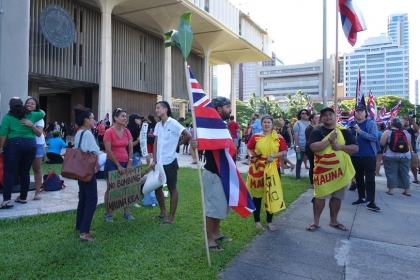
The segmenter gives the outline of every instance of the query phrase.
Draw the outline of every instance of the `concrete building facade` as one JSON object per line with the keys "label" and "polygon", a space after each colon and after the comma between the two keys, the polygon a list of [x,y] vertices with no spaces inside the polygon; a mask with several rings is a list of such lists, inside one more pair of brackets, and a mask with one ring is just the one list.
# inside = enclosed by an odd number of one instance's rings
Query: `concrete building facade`
{"label": "concrete building facade", "polygon": [[[275,100],[282,101],[286,100],[286,95],[290,93],[292,96],[299,90],[311,96],[312,101],[322,101],[323,97],[322,93],[323,73],[323,63],[322,60],[310,63],[265,67],[259,66],[257,69],[257,75],[259,82],[256,92],[258,96],[270,96],[270,99]],[[331,56],[327,61],[327,68],[325,72],[327,76],[327,83],[326,87],[327,93],[327,98],[332,98],[334,90],[334,56]]]}
{"label": "concrete building facade", "polygon": [[[54,119],[73,122],[72,107],[79,103],[92,108],[97,119],[101,119],[115,108],[120,107],[130,112],[138,112],[146,115],[154,113],[154,105],[159,96],[173,105],[173,100],[188,100],[183,61],[180,51],[175,48],[164,48],[163,33],[177,28],[180,16],[187,11],[193,12],[192,25],[194,36],[192,52],[187,62],[205,91],[209,93],[210,85],[209,72],[210,66],[227,63],[231,65],[233,74],[237,64],[247,62],[268,60],[271,55],[271,40],[266,31],[262,29],[227,0],[187,0],[183,1],[173,0],[29,0],[3,0],[0,16],[0,78],[1,110],[2,117],[9,109],[8,102],[11,97],[18,96],[25,100],[30,95],[39,98],[42,107],[47,113],[47,120]],[[61,40],[70,38],[70,43],[65,46]],[[185,106],[179,106],[180,115],[185,110]],[[231,90],[231,100],[236,98],[235,92]]]}

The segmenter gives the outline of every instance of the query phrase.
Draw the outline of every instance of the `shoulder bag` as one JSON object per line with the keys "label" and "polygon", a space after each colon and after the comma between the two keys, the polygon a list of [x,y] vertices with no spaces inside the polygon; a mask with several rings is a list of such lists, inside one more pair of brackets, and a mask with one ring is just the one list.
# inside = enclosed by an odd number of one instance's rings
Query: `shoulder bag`
{"label": "shoulder bag", "polygon": [[67,148],[63,163],[61,175],[66,178],[73,179],[80,181],[87,182],[91,181],[92,178],[95,173],[95,168],[97,164],[97,155],[90,153],[83,152],[80,148],[82,141],[82,137],[85,132],[84,130],[81,134],[78,146],[78,148]]}

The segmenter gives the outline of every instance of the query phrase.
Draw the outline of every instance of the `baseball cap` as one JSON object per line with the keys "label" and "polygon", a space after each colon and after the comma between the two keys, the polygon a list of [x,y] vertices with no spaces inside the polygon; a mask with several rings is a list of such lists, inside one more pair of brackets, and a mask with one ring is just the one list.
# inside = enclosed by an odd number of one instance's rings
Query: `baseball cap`
{"label": "baseball cap", "polygon": [[144,119],[144,117],[136,113],[134,113],[129,116],[129,120],[134,119]]}
{"label": "baseball cap", "polygon": [[328,112],[332,112],[335,113],[333,109],[329,107],[327,107],[325,108],[320,111],[320,113],[321,117],[324,113],[330,111]]}
{"label": "baseball cap", "polygon": [[213,98],[211,102],[214,108],[223,106],[231,104],[231,101],[227,98],[222,96],[218,96],[218,97]]}
{"label": "baseball cap", "polygon": [[365,110],[366,112],[366,107],[363,105],[358,105],[355,107],[355,111],[360,110]]}

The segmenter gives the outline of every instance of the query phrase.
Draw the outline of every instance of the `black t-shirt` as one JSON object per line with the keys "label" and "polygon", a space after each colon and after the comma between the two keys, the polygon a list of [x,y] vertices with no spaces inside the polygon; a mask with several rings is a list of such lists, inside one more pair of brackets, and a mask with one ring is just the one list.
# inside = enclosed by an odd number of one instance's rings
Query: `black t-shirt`
{"label": "black t-shirt", "polygon": [[282,127],[280,131],[280,133],[283,137],[285,139],[286,143],[287,144],[291,143],[290,135],[289,134],[288,130],[288,126],[286,125]]}
{"label": "black t-shirt", "polygon": [[147,144],[154,144],[155,139],[154,135],[154,131],[155,127],[156,124],[150,123],[148,124],[147,139]]}
{"label": "black t-shirt", "polygon": [[410,128],[407,129],[407,132],[410,134],[411,138],[411,143],[412,149],[414,153],[417,153],[416,142],[415,136],[414,129],[410,127]]}
{"label": "black t-shirt", "polygon": [[213,154],[214,153],[210,150],[205,150],[204,154],[206,159],[206,163],[204,166],[204,168],[211,172],[220,176]]}
{"label": "black t-shirt", "polygon": [[[329,129],[323,126],[320,127],[315,129],[311,132],[309,140],[309,145],[316,142],[322,141],[330,132],[334,130],[335,129]],[[353,144],[357,145],[357,141],[356,140],[349,130],[345,129],[347,130],[341,130],[342,133],[345,140],[345,145],[349,145]]]}
{"label": "black t-shirt", "polygon": [[[133,139],[132,140],[133,142],[137,140],[139,136],[139,132],[140,132],[139,128],[133,127],[128,127],[129,130],[131,134]],[[136,144],[138,145],[133,145],[133,153],[137,152],[141,154],[140,147],[140,143]]]}

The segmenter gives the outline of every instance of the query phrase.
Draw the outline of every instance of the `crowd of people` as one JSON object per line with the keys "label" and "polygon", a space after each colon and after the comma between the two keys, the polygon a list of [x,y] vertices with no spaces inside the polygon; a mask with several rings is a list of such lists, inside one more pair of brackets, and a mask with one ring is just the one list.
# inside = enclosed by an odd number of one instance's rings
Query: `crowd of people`
{"label": "crowd of people", "polygon": [[[367,209],[378,212],[380,208],[376,205],[375,196],[376,188],[375,177],[382,176],[379,171],[383,163],[387,180],[388,195],[393,195],[395,187],[403,188],[403,195],[410,196],[410,183],[409,170],[413,172],[415,183],[420,183],[417,179],[418,163],[416,134],[418,127],[413,116],[391,118],[387,128],[371,120],[365,107],[361,105],[355,106],[355,120],[346,127],[339,124],[333,108],[325,108],[315,115],[306,109],[299,110],[294,124],[282,117],[276,120],[271,116],[253,113],[246,128],[242,130],[231,114],[231,101],[224,97],[216,97],[211,102],[218,115],[224,121],[238,152],[243,141],[246,147],[246,155],[243,164],[250,164],[246,184],[255,208],[253,215],[256,229],[274,231],[273,214],[285,208],[281,178],[287,168],[295,172],[296,181],[300,182],[302,162],[309,171],[310,186],[313,190],[313,220],[305,229],[314,232],[320,227],[319,220],[325,205],[325,200],[329,198],[330,226],[343,231],[348,230],[337,218],[347,188],[358,191],[358,198],[352,205],[366,205]],[[140,165],[142,156],[146,157],[147,166],[142,175],[155,168],[157,163],[161,164],[165,173],[170,197],[167,211],[162,186],[155,190],[160,212],[153,218],[162,220],[161,225],[166,226],[174,223],[178,202],[177,177],[179,148],[183,146],[183,153],[192,155],[193,165],[198,160],[195,156],[200,141],[193,137],[193,124],[184,126],[172,117],[170,105],[165,101],[158,101],[154,109],[159,122],[151,114],[147,119],[136,113],[128,115],[125,109],[117,108],[112,112],[111,121],[103,120],[96,122],[91,109],[79,105],[74,108],[75,146],[86,152],[98,155],[98,173],[88,182],[79,181],[79,201],[77,209],[75,229],[80,232],[80,241],[91,241],[95,239],[89,231],[98,200],[97,178],[107,178],[108,172],[117,170],[120,174],[131,172],[134,166]],[[33,168],[36,188],[34,200],[39,200],[42,181],[42,171],[41,167],[45,144],[49,147],[47,155],[51,163],[62,163],[61,149],[68,145],[63,139],[74,129],[67,129],[66,123],[49,122],[44,130],[44,113],[39,107],[38,101],[31,97],[24,103],[18,98],[10,99],[10,112],[3,118],[0,134],[0,150],[5,158],[3,199],[0,209],[9,209],[14,206],[10,204],[15,170],[19,170],[21,190],[14,202],[26,204],[29,187],[29,170]],[[204,161],[203,184],[208,248],[214,251],[224,251],[217,241],[232,242],[230,238],[220,232],[220,223],[231,210],[224,190],[214,150],[201,151]],[[148,122],[147,137],[147,154],[142,154],[140,146],[140,131],[144,122]],[[107,190],[104,197],[106,209],[104,221],[113,222],[113,214],[107,203],[109,190]],[[128,207],[124,207],[123,219],[135,220]],[[287,157],[289,149],[294,149],[296,156],[296,166]],[[261,222],[260,213],[263,206],[266,213],[265,226]],[[242,159],[238,153],[231,156],[235,162]]]}

